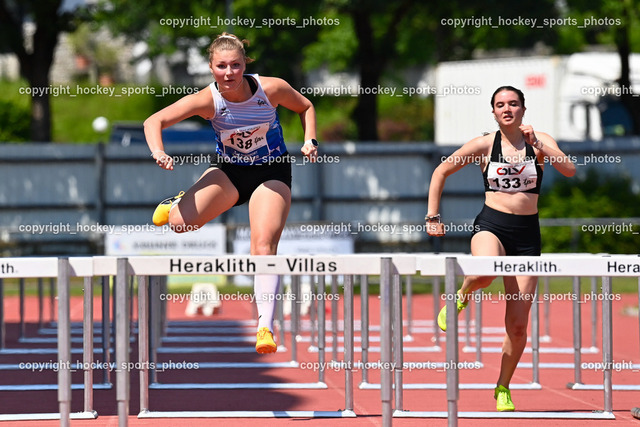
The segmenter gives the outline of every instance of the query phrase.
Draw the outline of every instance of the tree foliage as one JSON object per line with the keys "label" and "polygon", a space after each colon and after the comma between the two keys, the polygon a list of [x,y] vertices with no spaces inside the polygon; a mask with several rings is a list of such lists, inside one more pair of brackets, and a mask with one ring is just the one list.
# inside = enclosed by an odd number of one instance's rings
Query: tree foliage
{"label": "tree foliage", "polygon": [[17,142],[27,141],[29,138],[30,113],[28,108],[18,103],[8,100],[0,99],[0,141]]}
{"label": "tree foliage", "polygon": [[[621,58],[620,86],[630,86],[628,53],[640,50],[640,16],[636,0],[526,0],[519,2],[456,0],[445,2],[422,2],[414,0],[322,0],[314,2],[299,2],[295,0],[237,0],[225,2],[213,0],[160,2],[148,0],[97,0],[85,8],[69,11],[62,10],[62,0],[0,0],[0,49],[14,51],[20,60],[22,74],[31,85],[48,86],[48,74],[59,32],[73,30],[79,21],[108,26],[114,35],[124,34],[132,40],[146,42],[150,56],[183,51],[195,46],[204,54],[213,37],[223,31],[229,31],[252,41],[247,53],[257,61],[249,67],[249,71],[282,77],[298,88],[307,84],[303,73],[323,66],[330,70],[357,73],[362,88],[404,84],[400,72],[410,66],[432,64],[442,61],[469,59],[483,52],[503,48],[527,51],[544,45],[542,52],[568,54],[582,50],[586,45],[599,44],[615,47]],[[384,95],[361,93],[352,111],[346,112],[356,124],[358,140],[378,140],[379,97]],[[33,140],[50,140],[50,127],[48,95],[33,98],[31,134]],[[635,133],[640,135],[640,98],[626,94],[621,98],[634,120]],[[36,24],[32,50],[27,49],[21,26],[26,20]]]}
{"label": "tree foliage", "polygon": [[[530,48],[541,41],[553,42],[553,33],[526,26],[498,25],[499,18],[515,18],[519,16],[554,16],[554,0],[530,1],[508,4],[494,0],[480,3],[468,0],[454,0],[447,2],[420,2],[408,0],[398,2],[354,0],[324,0],[325,13],[333,13],[342,18],[340,27],[323,27],[317,41],[306,48],[307,57],[304,63],[307,69],[325,65],[332,71],[354,71],[359,75],[360,85],[363,89],[376,87],[387,82],[403,85],[399,72],[409,66],[435,63],[440,61],[470,58],[476,49],[493,49],[503,47]],[[359,94],[353,117],[358,129],[358,140],[378,140],[378,96],[367,94]],[[455,19],[464,21],[466,25],[454,25]],[[493,25],[481,20],[482,17],[491,18]]]}
{"label": "tree foliage", "polygon": [[318,15],[319,3],[302,3],[290,0],[274,1],[260,0],[256,1],[242,0],[233,1],[233,10],[226,11],[223,2],[208,0],[199,2],[179,1],[164,3],[148,0],[129,1],[125,0],[110,0],[99,3],[93,14],[97,22],[107,25],[115,34],[123,34],[135,41],[145,41],[149,47],[149,55],[153,57],[196,46],[204,56],[209,45],[216,36],[225,30],[251,42],[246,53],[256,61],[248,67],[251,72],[274,75],[285,79],[298,86],[303,84],[301,65],[303,59],[302,47],[312,42],[317,36],[319,25],[304,25],[304,20]]}
{"label": "tree foliage", "polygon": [[[49,95],[43,91],[49,86],[49,72],[60,32],[73,30],[73,22],[74,12],[62,9],[62,0],[50,0],[46,1],[30,0],[15,1],[11,0],[0,0],[0,43],[2,47],[14,53],[19,61],[21,74],[29,83],[31,87],[41,89],[31,98],[31,113],[30,136],[33,141],[51,141],[51,124]],[[30,39],[25,38],[24,23],[30,21],[36,27]]]}
{"label": "tree foliage", "polygon": [[617,175],[605,175],[592,168],[584,176],[556,181],[551,190],[540,197],[539,210],[541,218],[612,218],[604,221],[603,225],[612,225],[608,229],[597,232],[583,223],[572,227],[553,227],[543,228],[542,233],[543,252],[629,253],[638,253],[638,235],[632,232],[640,232],[640,224],[633,224],[629,221],[621,221],[620,218],[640,218],[640,194],[633,191],[631,178]]}

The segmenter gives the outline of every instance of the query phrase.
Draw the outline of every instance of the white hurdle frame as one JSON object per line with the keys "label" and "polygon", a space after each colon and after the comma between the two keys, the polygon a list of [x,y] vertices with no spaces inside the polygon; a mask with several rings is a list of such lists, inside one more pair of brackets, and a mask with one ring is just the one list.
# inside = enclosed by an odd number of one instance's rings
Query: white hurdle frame
{"label": "white hurdle frame", "polygon": [[[58,329],[57,333],[58,345],[58,378],[57,393],[60,413],[0,414],[0,421],[49,420],[60,419],[61,427],[68,427],[71,419],[96,419],[98,415],[93,408],[93,324],[92,304],[88,305],[86,300],[93,297],[91,282],[93,277],[92,258],[88,257],[66,258],[56,258],[52,257],[34,258],[27,257],[23,258],[4,258],[1,262],[13,268],[1,277],[22,279],[29,278],[57,278],[58,318]],[[71,389],[79,387],[72,387],[71,376],[72,369],[71,358],[70,288],[70,277],[84,277],[85,291],[83,313],[83,323],[85,327],[83,334],[83,363],[87,368],[84,372],[83,384],[84,392],[84,411],[77,413],[71,413]],[[30,386],[19,386],[16,390],[30,390]],[[44,389],[39,384],[36,389]]]}
{"label": "white hurdle frame", "polygon": [[[532,354],[533,358],[532,369],[532,381],[528,383],[511,383],[511,390],[538,390],[542,389],[539,379],[539,341],[536,336],[539,325],[537,306],[532,306]],[[431,352],[437,352],[441,350],[439,336],[442,332],[437,325],[437,316],[440,310],[439,302],[440,292],[439,278],[445,273],[438,275],[423,271],[422,276],[429,276],[433,278],[434,318],[434,335],[436,346],[411,348],[412,351]],[[447,383],[404,383],[402,373],[396,372],[394,384],[395,389],[414,390],[447,390]],[[394,308],[393,329],[403,331],[403,319],[402,304],[395,295],[402,297],[402,285],[398,282],[394,282],[393,294],[394,298],[392,302]],[[475,324],[476,346],[472,348],[476,355],[476,360],[479,364],[479,367],[483,367],[481,360],[482,349],[481,344],[481,301],[476,301]],[[404,336],[402,342],[394,337],[393,361],[395,365],[404,368],[404,353],[409,351],[401,344],[408,340]],[[488,383],[464,383],[459,385],[459,389],[472,389],[477,390],[488,389],[494,389],[495,385]],[[423,263],[428,263],[432,260],[447,260],[441,255],[425,255],[416,257],[416,267],[419,271]],[[379,389],[382,384],[370,383],[362,383],[360,389]],[[465,335],[468,344],[471,331],[471,323],[467,320],[465,324]],[[396,410],[403,411],[402,398],[396,394]],[[456,258],[461,255],[456,253],[450,257]],[[463,352],[470,352],[468,348],[464,347]],[[409,301],[407,297],[407,306],[409,306]],[[436,366],[444,364],[438,362]],[[471,317],[467,313],[467,319]]]}
{"label": "white hurdle frame", "polygon": [[[447,370],[447,393],[448,409],[446,413],[433,411],[413,412],[395,409],[393,417],[440,418],[447,417],[449,426],[457,426],[458,417],[467,418],[511,418],[598,419],[615,419],[612,409],[612,322],[611,277],[638,277],[640,274],[627,271],[617,271],[615,266],[619,263],[638,266],[639,256],[625,255],[606,256],[587,255],[575,256],[545,257],[503,257],[461,256],[444,258],[435,256],[416,257],[417,269],[424,275],[445,275],[446,295],[454,296],[457,292],[456,275],[509,276],[523,275],[523,271],[515,271],[517,267],[533,265],[537,269],[541,267],[539,263],[553,263],[553,272],[545,269],[551,265],[542,266],[546,271],[533,271],[532,274],[540,277],[563,276],[602,276],[602,282],[603,356],[603,372],[604,410],[595,412],[472,412],[457,412],[457,401],[459,397],[458,369]],[[455,304],[455,298],[451,297],[447,299],[447,333],[446,359],[453,367],[458,365],[458,328]],[[498,271],[498,262],[512,266],[513,271]],[[396,385],[396,393],[402,393],[403,387]]]}
{"label": "white hurdle frame", "polygon": [[[217,418],[250,417],[269,418],[306,417],[355,417],[353,397],[354,326],[353,311],[353,276],[364,274],[397,274],[416,274],[414,257],[401,256],[394,257],[393,272],[389,273],[381,266],[381,255],[348,255],[344,256],[230,256],[211,257],[165,256],[146,257],[142,256],[117,259],[110,257],[94,257],[94,268],[103,275],[117,273],[116,294],[119,306],[128,307],[126,287],[128,275],[143,276],[160,276],[176,274],[201,274],[201,272],[177,272],[172,270],[171,260],[179,260],[183,262],[202,263],[218,261],[235,265],[240,261],[248,265],[250,260],[256,269],[250,274],[287,274],[295,276],[306,275],[343,275],[345,279],[344,283],[345,325],[344,331],[345,399],[345,409],[341,411],[174,411],[170,412],[149,411],[148,384],[149,371],[145,367],[149,361],[148,342],[144,337],[148,337],[148,328],[147,315],[149,308],[146,296],[145,281],[139,282],[139,329],[140,381],[140,409],[139,418],[165,418],[169,417],[198,418]],[[128,352],[122,350],[129,342],[129,334],[125,331],[130,325],[128,315],[122,315],[127,310],[119,310],[116,320],[116,366],[128,365]],[[123,427],[127,426],[128,406],[128,372],[121,369],[116,372],[119,425]],[[310,272],[307,263],[316,265],[335,266],[334,271],[318,271],[312,267]],[[248,272],[228,271],[215,271],[210,274],[225,275],[245,274]],[[296,261],[306,266],[294,272],[289,263]]]}
{"label": "white hurdle frame", "polygon": [[[58,397],[60,412],[52,414],[17,414],[0,416],[0,420],[60,419],[60,426],[69,426],[71,419],[94,419],[98,415],[91,409],[93,388],[91,383],[92,337],[91,286],[86,287],[83,322],[84,328],[84,363],[90,368],[84,373],[85,401],[83,412],[71,414],[71,338],[69,277],[84,277],[86,286],[94,276],[116,276],[115,289],[118,308],[116,312],[116,367],[128,365],[131,327],[131,296],[128,291],[128,278],[133,275],[139,276],[139,285],[146,296],[149,283],[145,277],[175,274],[197,274],[201,272],[176,272],[168,265],[171,259],[184,262],[243,261],[255,265],[252,274],[316,275],[323,279],[328,272],[307,266],[306,262],[335,266],[331,274],[352,278],[356,275],[380,275],[381,321],[381,396],[383,426],[391,426],[392,417],[449,418],[449,425],[456,426],[458,418],[504,418],[613,419],[612,385],[612,314],[611,277],[639,277],[636,266],[640,265],[639,256],[615,255],[580,255],[552,257],[493,257],[371,254],[334,256],[295,256],[151,257],[5,258],[3,262],[11,267],[2,272],[1,278],[57,278],[58,298]],[[456,275],[516,276],[524,274],[516,266],[536,265],[531,274],[541,277],[602,277],[602,333],[604,409],[600,412],[458,412],[459,386],[457,369],[447,370],[447,412],[409,412],[402,409],[402,369],[392,370],[394,357],[402,359],[403,328],[402,323],[400,275],[420,273],[425,276],[445,276],[446,295],[456,295]],[[353,280],[346,279],[344,292],[345,316],[344,322],[345,404],[345,411],[252,411],[173,412],[159,413],[148,411],[148,370],[140,369],[141,401],[141,417],[355,417],[353,397],[354,324],[353,313]],[[129,369],[118,369],[116,373],[118,417],[120,426],[128,426],[129,396]],[[446,334],[446,361],[458,365],[458,332],[454,298],[447,298],[449,328]],[[148,300],[142,297],[139,301],[139,341],[141,366],[149,359],[148,346]],[[300,271],[291,271],[293,259],[304,264]],[[231,275],[245,272],[215,271],[210,274]],[[552,264],[554,268],[540,270],[540,264]],[[319,347],[323,349],[324,339],[319,335]],[[319,322],[323,316],[324,310],[319,310]],[[395,411],[393,404],[395,378]],[[625,267],[618,270],[618,264]]]}

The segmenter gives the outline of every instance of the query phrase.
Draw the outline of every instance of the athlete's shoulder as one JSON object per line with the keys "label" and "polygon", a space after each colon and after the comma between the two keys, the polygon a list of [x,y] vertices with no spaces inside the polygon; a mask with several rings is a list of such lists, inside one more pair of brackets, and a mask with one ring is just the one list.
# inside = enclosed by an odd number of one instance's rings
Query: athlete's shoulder
{"label": "athlete's shoulder", "polygon": [[256,74],[252,76],[254,76],[259,79],[262,85],[284,85],[288,86],[289,85],[284,79],[276,77],[268,76],[260,76]]}
{"label": "athlete's shoulder", "polygon": [[202,89],[196,93],[186,96],[191,97],[192,101],[197,107],[199,111],[198,115],[199,115],[206,120],[211,120],[215,115],[215,108],[213,100],[212,91],[213,84],[206,86]]}
{"label": "athlete's shoulder", "polygon": [[544,132],[539,131],[535,131],[536,137],[545,141],[551,141],[555,142],[555,139],[550,135]]}
{"label": "athlete's shoulder", "polygon": [[496,132],[492,132],[478,136],[472,139],[465,144],[467,146],[470,148],[482,150],[490,149],[492,147]]}
{"label": "athlete's shoulder", "polygon": [[269,95],[292,89],[288,82],[281,78],[275,77],[259,76],[259,80],[262,87],[266,94]]}

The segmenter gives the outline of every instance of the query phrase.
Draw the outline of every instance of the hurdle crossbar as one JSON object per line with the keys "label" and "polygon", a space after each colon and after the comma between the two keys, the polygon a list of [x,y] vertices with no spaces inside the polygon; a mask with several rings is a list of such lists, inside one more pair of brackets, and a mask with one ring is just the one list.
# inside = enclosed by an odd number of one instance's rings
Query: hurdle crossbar
{"label": "hurdle crossbar", "polygon": [[[153,276],[198,274],[207,273],[221,275],[252,274],[273,274],[299,276],[303,275],[332,276],[340,275],[345,277],[344,288],[345,296],[343,300],[345,317],[344,329],[345,391],[345,409],[341,411],[289,411],[269,412],[241,411],[242,417],[253,416],[264,417],[270,414],[275,417],[292,416],[321,416],[346,417],[355,416],[353,409],[353,374],[352,370],[354,346],[353,307],[353,287],[352,276],[364,274],[383,274],[379,256],[363,255],[343,256],[258,256],[185,257],[173,256],[145,257],[131,257],[119,262],[126,263],[126,267],[117,268],[117,275]],[[187,388],[245,388],[241,385],[203,384],[166,384],[150,383],[148,378],[149,352],[145,338],[150,324],[141,317],[138,326],[140,335],[139,344],[141,397],[140,418],[153,417],[176,417],[176,412],[149,411],[148,389]],[[395,274],[415,274],[415,264],[413,257],[399,256],[394,258]],[[147,318],[149,311],[147,285],[143,280],[138,293],[139,314]],[[112,273],[116,262],[113,257],[97,257],[94,267],[103,274]],[[190,412],[199,417],[215,417],[228,415],[228,412],[208,411]],[[126,277],[117,279],[116,296],[121,297]],[[306,388],[327,387],[324,383],[301,384]],[[116,362],[119,366],[126,355],[116,352]],[[119,395],[119,413],[125,410],[126,406]],[[292,317],[292,335],[296,334],[296,319]],[[295,336],[292,342],[292,352],[295,352]],[[116,347],[122,338],[118,333]],[[129,302],[118,299],[123,305]],[[255,385],[246,384],[247,388]],[[280,383],[277,388],[284,388]],[[117,375],[125,375],[117,371]]]}
{"label": "hurdle crossbar", "polygon": [[[455,275],[486,276],[503,276],[532,275],[545,277],[560,276],[601,276],[603,283],[602,289],[603,329],[603,348],[604,406],[603,410],[594,412],[559,412],[525,413],[519,412],[505,413],[457,412],[458,384],[457,369],[447,370],[447,387],[448,409],[447,413],[437,412],[418,412],[396,411],[393,416],[404,417],[448,417],[451,425],[457,425],[457,417],[481,418],[492,417],[582,419],[613,419],[612,406],[611,362],[612,356],[612,321],[610,276],[637,277],[640,264],[637,256],[597,256],[589,255],[577,256],[573,255],[556,258],[534,257],[504,257],[460,256],[453,259],[430,256],[420,257],[416,260],[418,270],[425,276],[444,275],[447,284],[446,293],[451,296],[456,294]],[[455,305],[455,298],[447,298],[447,359],[457,364],[457,345],[458,341],[457,320]],[[402,393],[402,388],[396,388],[396,393]]]}
{"label": "hurdle crossbar", "polygon": [[[35,278],[40,279],[44,278],[57,279],[58,309],[57,349],[9,349],[3,348],[2,353],[7,354],[57,354],[58,385],[35,384],[31,385],[37,390],[56,389],[59,406],[59,413],[41,413],[5,414],[0,416],[0,420],[29,420],[60,419],[61,426],[69,426],[70,419],[95,419],[99,415],[93,408],[93,388],[105,388],[107,385],[94,385],[92,380],[93,370],[93,355],[86,350],[92,348],[93,336],[86,331],[83,337],[83,350],[71,349],[70,295],[69,290],[71,277],[83,277],[87,286],[93,276],[92,257],[57,258],[53,257],[26,257],[24,258],[3,258],[4,269],[0,280],[7,278]],[[75,365],[71,363],[71,354],[83,351],[84,381],[81,385],[71,383],[71,371]],[[84,388],[84,411],[79,413],[71,413],[71,390]],[[85,303],[83,311],[83,321],[86,326],[92,322],[92,313]],[[4,310],[2,310],[0,321],[4,327]],[[0,306],[4,306],[4,298],[0,293]],[[21,301],[21,311],[25,310]],[[23,300],[24,295],[21,290],[20,294]],[[10,391],[10,385],[5,389]],[[21,391],[29,388],[20,388]],[[25,321],[23,315],[21,321]]]}
{"label": "hurdle crossbar", "polygon": [[[311,256],[259,256],[184,257],[180,256],[151,257],[7,258],[3,260],[6,266],[0,278],[58,278],[58,310],[57,329],[59,362],[63,363],[58,372],[58,398],[60,410],[59,414],[17,414],[0,416],[0,420],[11,419],[61,419],[61,426],[68,426],[70,419],[95,418],[92,391],[100,385],[92,385],[90,370],[84,373],[84,413],[70,414],[71,390],[79,387],[71,383],[71,335],[69,277],[84,277],[85,285],[83,328],[83,353],[85,365],[91,370],[91,358],[87,361],[93,345],[93,320],[91,316],[92,276],[115,276],[116,366],[127,366],[129,361],[130,334],[132,330],[129,279],[137,275],[139,288],[138,307],[138,336],[140,371],[140,418],[181,417],[355,417],[353,397],[353,372],[349,369],[354,359],[353,276],[380,275],[381,321],[380,329],[381,379],[380,383],[383,425],[390,426],[393,417],[447,417],[455,424],[458,418],[506,418],[613,419],[612,390],[632,389],[612,384],[612,332],[611,277],[639,277],[640,259],[636,256],[579,255],[551,257],[491,257],[375,254],[371,255]],[[576,389],[602,389],[604,393],[604,409],[590,412],[458,412],[459,389],[474,387],[459,384],[456,368],[447,371],[447,412],[408,411],[403,408],[402,391],[416,385],[403,383],[402,369],[393,370],[393,366],[403,367],[403,331],[400,274],[414,274],[418,271],[424,276],[444,277],[446,295],[455,295],[457,275],[503,276],[532,275],[543,277],[602,277],[602,320],[603,386],[576,383]],[[324,289],[324,275],[345,276],[344,319],[345,402],[344,411],[239,411],[163,412],[149,411],[148,389],[166,387],[149,381],[149,370],[144,368],[156,351],[148,342],[160,339],[160,329],[167,326],[162,316],[153,318],[159,321],[152,331],[148,315],[154,308],[149,305],[150,276],[204,274],[224,275],[249,274],[309,275],[318,276],[318,290]],[[446,360],[457,365],[459,333],[454,298],[448,297],[447,302],[449,327],[446,336]],[[120,425],[126,426],[129,406],[129,370],[120,368],[116,373],[118,417]],[[363,355],[377,349],[369,346],[368,319],[363,329]],[[319,362],[324,362],[325,350],[324,333],[318,332]],[[0,352],[4,346],[4,312],[0,310]],[[332,323],[333,342],[332,353],[338,350],[336,318]],[[298,318],[292,318],[291,328],[294,352]],[[324,326],[324,306],[318,308],[318,322]],[[577,340],[573,348],[577,354],[584,350]],[[417,331],[410,318],[408,336]],[[109,322],[102,324],[102,331],[108,338]],[[579,356],[574,356],[574,369],[580,369]],[[538,366],[537,353],[534,353],[533,369]],[[103,350],[108,358],[108,344],[103,341]],[[480,345],[480,334],[476,329],[476,343]],[[476,328],[480,327],[480,317],[476,317]],[[103,282],[103,297],[108,283]],[[0,300],[4,291],[0,282]]]}

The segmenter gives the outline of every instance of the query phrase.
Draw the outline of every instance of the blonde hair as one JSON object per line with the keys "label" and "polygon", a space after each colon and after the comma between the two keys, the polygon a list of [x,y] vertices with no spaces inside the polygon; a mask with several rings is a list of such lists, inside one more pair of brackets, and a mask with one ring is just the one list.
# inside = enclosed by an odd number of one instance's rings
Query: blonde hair
{"label": "blonde hair", "polygon": [[209,57],[209,62],[212,62],[214,51],[231,50],[239,50],[243,56],[246,64],[253,62],[253,59],[247,56],[244,48],[245,44],[249,47],[249,41],[245,39],[240,39],[236,36],[226,32],[224,32],[215,38],[211,44],[208,49]]}

